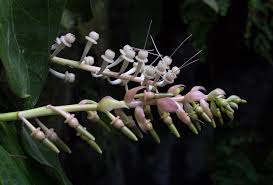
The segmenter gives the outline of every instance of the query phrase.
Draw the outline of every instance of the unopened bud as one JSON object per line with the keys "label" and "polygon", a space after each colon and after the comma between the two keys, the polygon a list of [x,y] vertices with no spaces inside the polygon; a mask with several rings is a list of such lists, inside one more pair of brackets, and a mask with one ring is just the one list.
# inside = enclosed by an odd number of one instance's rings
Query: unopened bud
{"label": "unopened bud", "polygon": [[103,98],[99,101],[101,102],[98,102],[97,109],[102,112],[109,112],[113,110],[113,109],[126,108],[128,109],[128,107],[124,101],[118,101],[109,96]]}
{"label": "unopened bud", "polygon": [[247,101],[243,99],[242,100],[239,96],[233,95],[232,95],[228,98],[227,99],[228,102],[233,102],[237,104],[242,103],[247,103]]}

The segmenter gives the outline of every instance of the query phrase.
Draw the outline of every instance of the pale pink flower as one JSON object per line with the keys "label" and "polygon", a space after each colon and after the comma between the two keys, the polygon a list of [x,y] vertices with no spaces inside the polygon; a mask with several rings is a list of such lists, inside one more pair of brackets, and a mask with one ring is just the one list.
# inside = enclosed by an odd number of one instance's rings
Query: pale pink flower
{"label": "pale pink flower", "polygon": [[133,101],[134,100],[134,96],[138,93],[137,92],[147,87],[143,86],[139,86],[134,88],[133,88],[127,91],[124,97],[124,101],[127,103],[129,103]]}
{"label": "pale pink flower", "polygon": [[195,91],[191,91],[187,93],[184,97],[184,102],[188,103],[192,102],[199,101],[202,99],[205,99],[206,97],[206,95],[202,93],[202,92],[198,90],[193,90]]}
{"label": "pale pink flower", "polygon": [[173,99],[166,97],[167,98],[162,98],[157,100],[156,102],[158,109],[162,112],[176,112],[176,111],[178,108],[177,104]]}

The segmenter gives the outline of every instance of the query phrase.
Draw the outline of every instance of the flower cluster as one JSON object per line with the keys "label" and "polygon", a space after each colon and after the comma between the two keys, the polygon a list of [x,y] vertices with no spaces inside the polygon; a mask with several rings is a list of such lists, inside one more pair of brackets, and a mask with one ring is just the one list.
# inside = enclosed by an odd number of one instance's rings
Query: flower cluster
{"label": "flower cluster", "polygon": [[[120,101],[116,100],[109,96],[103,98],[98,102],[90,100],[82,100],[79,104],[63,106],[55,106],[49,105],[45,107],[19,112],[19,119],[23,121],[32,133],[31,136],[49,147],[54,151],[58,153],[59,151],[58,147],[64,151],[71,152],[67,145],[61,141],[53,129],[49,129],[36,117],[50,115],[62,115],[65,119],[64,123],[75,130],[78,136],[98,152],[102,153],[101,149],[95,141],[95,137],[80,124],[74,114],[68,112],[86,111],[87,118],[91,123],[96,124],[110,132],[111,127],[118,129],[127,137],[134,141],[143,138],[143,133],[149,133],[156,142],[160,144],[160,139],[152,124],[152,115],[151,111],[152,107],[156,107],[160,117],[172,134],[179,138],[180,134],[172,120],[171,114],[175,114],[182,123],[186,124],[191,131],[196,134],[201,131],[201,125],[207,123],[215,128],[217,123],[223,124],[225,119],[234,120],[234,111],[238,109],[238,105],[247,102],[234,94],[225,99],[225,92],[221,89],[216,89],[207,94],[205,88],[201,86],[194,86],[189,92],[184,95],[181,94],[184,89],[184,85],[174,85],[168,89],[167,93],[159,93],[158,91],[148,90],[146,86],[140,86],[130,89],[125,93],[124,100]],[[110,126],[103,122],[99,116],[98,112],[103,112],[111,119]],[[39,127],[35,128],[26,118],[34,118]],[[126,113],[126,109],[132,109],[134,116],[131,116]]]}
{"label": "flower cluster", "polygon": [[[246,103],[246,101],[235,95],[231,95],[227,99],[224,90],[218,88],[206,94],[206,89],[201,86],[195,86],[190,91],[183,95],[182,92],[185,86],[181,84],[171,86],[167,92],[160,92],[160,88],[173,83],[179,74],[181,69],[199,60],[194,58],[202,51],[198,52],[189,59],[180,67],[175,66],[171,67],[173,54],[192,36],[187,37],[175,50],[170,56],[162,56],[156,46],[152,36],[151,40],[157,53],[152,53],[153,50],[140,49],[126,45],[119,50],[120,54],[115,60],[115,52],[108,48],[101,56],[102,62],[100,66],[94,66],[95,62],[93,56],[87,56],[92,46],[98,44],[99,34],[93,31],[86,37],[87,42],[82,55],[79,61],[74,61],[56,56],[66,47],[71,47],[76,37],[70,33],[57,38],[55,44],[51,46],[53,51],[50,57],[52,64],[56,64],[90,72],[93,77],[106,79],[112,85],[124,85],[126,90],[123,100],[119,101],[109,96],[103,98],[98,102],[91,100],[83,100],[77,104],[72,105],[58,106],[49,105],[33,109],[9,113],[0,113],[0,121],[4,121],[21,120],[29,129],[33,138],[39,141],[57,153],[61,150],[70,153],[71,151],[67,145],[59,138],[54,129],[46,127],[38,118],[42,116],[59,115],[65,118],[64,123],[73,129],[79,137],[99,153],[102,153],[100,146],[96,143],[95,138],[85,127],[80,124],[78,120],[72,112],[86,112],[88,120],[94,124],[96,124],[109,131],[113,128],[120,130],[126,136],[132,140],[135,141],[143,137],[143,133],[149,133],[156,142],[160,144],[160,139],[152,124],[153,116],[151,111],[154,106],[157,110],[160,117],[172,134],[179,138],[180,134],[174,124],[171,115],[175,114],[182,123],[186,124],[191,131],[196,134],[201,131],[202,124],[208,123],[215,128],[217,123],[223,124],[225,119],[234,120],[234,111],[237,110],[240,103]],[[49,72],[59,78],[71,83],[75,81],[75,75],[67,71],[63,74],[50,68]],[[98,112],[102,112],[111,120],[110,125],[105,123],[100,117]],[[136,88],[128,89],[128,82],[133,82],[137,83]],[[148,58],[149,54],[156,57],[149,65]],[[116,72],[109,69],[121,64],[120,69]],[[27,119],[35,119],[37,128]],[[132,111],[134,116],[128,115]]]}

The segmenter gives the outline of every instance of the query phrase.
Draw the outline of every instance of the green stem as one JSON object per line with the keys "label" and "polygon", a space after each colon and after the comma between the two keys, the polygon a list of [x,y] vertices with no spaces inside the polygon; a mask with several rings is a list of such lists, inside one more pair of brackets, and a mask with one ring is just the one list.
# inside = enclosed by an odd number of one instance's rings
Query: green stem
{"label": "green stem", "polygon": [[[0,121],[12,121],[19,120],[18,114],[21,113],[27,119],[45,116],[57,115],[58,113],[53,110],[48,108],[45,106],[41,107],[28,110],[14,112],[4,113],[0,113]],[[71,112],[88,111],[94,111],[97,109],[97,105],[93,104],[86,104],[82,105],[76,104],[72,104],[74,105],[56,106],[56,107],[63,110],[67,112]]]}
{"label": "green stem", "polygon": [[[53,57],[51,60],[51,62],[59,65],[68,66],[79,69],[91,72],[96,73],[99,71],[100,71],[100,67],[87,65],[85,64],[81,64],[80,62],[72,60],[62,58],[58,57]],[[119,73],[108,70],[105,70],[101,73],[105,76],[116,78],[124,80],[133,81],[138,83],[142,83],[142,79],[139,77],[133,77],[135,76],[125,74],[119,75]]]}

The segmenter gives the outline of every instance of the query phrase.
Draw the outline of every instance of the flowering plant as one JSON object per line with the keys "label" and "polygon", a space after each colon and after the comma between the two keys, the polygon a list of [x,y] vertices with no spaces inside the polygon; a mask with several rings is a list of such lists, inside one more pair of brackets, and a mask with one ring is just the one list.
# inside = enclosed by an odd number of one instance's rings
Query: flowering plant
{"label": "flowering plant", "polygon": [[[86,38],[87,42],[85,48],[79,61],[75,61],[55,56],[66,47],[71,47],[76,37],[70,33],[56,38],[56,42],[52,46],[53,51],[50,57],[51,63],[70,67],[91,72],[92,77],[106,79],[111,84],[125,86],[125,91],[124,99],[119,101],[109,96],[103,98],[98,102],[91,100],[83,100],[77,104],[71,105],[57,106],[49,105],[42,107],[22,111],[0,114],[0,121],[4,121],[21,120],[29,129],[33,138],[39,141],[57,153],[60,153],[59,149],[69,153],[72,151],[69,148],[57,135],[53,128],[49,128],[38,119],[42,116],[59,115],[65,118],[64,123],[74,129],[79,137],[86,142],[99,153],[103,153],[101,149],[95,141],[95,137],[81,125],[75,116],[72,112],[76,112],[83,111],[87,113],[87,118],[93,123],[103,126],[104,129],[110,130],[108,125],[102,121],[97,112],[103,112],[110,118],[112,126],[119,130],[134,142],[143,137],[141,132],[148,133],[152,136],[157,143],[160,143],[160,139],[153,127],[152,120],[151,108],[156,107],[162,120],[174,135],[179,138],[180,135],[172,120],[171,113],[176,114],[180,121],[187,125],[190,130],[197,135],[201,130],[201,124],[208,123],[215,128],[217,122],[223,125],[223,115],[232,120],[234,119],[234,110],[238,110],[238,104],[247,102],[234,94],[226,98],[224,90],[218,88],[205,95],[206,89],[201,86],[195,86],[187,93],[182,95],[185,85],[179,84],[170,86],[167,92],[160,92],[160,87],[173,84],[179,74],[181,69],[199,60],[193,60],[201,51],[195,54],[180,67],[174,66],[171,69],[172,60],[172,56],[191,36],[187,37],[176,49],[172,55],[163,57],[158,50],[152,36],[151,37],[155,49],[157,53],[152,53],[153,50],[140,49],[125,45],[120,51],[120,56],[115,59],[115,53],[108,48],[102,56],[101,54],[102,63],[100,67],[94,65],[94,58],[91,56],[87,56],[89,51],[92,46],[97,44],[99,37],[98,33],[92,31]],[[63,74],[49,67],[49,72],[58,78],[62,79],[66,82],[73,83],[75,79],[75,75],[67,71]],[[120,64],[122,63],[121,67],[118,72],[112,71],[109,69]],[[157,56],[149,65],[148,63],[148,54]],[[134,113],[134,117],[126,114],[125,109],[133,109]],[[129,90],[128,85],[131,81],[139,85]],[[38,127],[36,127],[27,119],[34,119]],[[110,78],[116,78],[112,81]]]}

